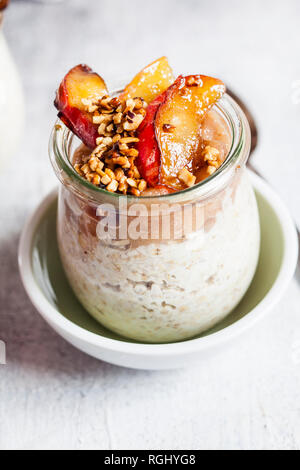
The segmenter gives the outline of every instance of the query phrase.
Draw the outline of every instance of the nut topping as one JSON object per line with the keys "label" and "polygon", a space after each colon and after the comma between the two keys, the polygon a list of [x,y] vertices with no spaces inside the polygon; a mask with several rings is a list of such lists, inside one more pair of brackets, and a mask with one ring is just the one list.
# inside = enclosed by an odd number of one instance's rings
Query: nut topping
{"label": "nut topping", "polygon": [[188,187],[190,187],[194,185],[196,180],[196,178],[191,172],[184,168],[185,169],[183,169],[179,171],[178,176],[179,180],[183,183]]}
{"label": "nut topping", "polygon": [[104,94],[95,100],[82,99],[82,102],[87,112],[92,113],[92,119],[94,124],[99,124],[98,131],[99,137],[96,138],[96,147],[91,154],[87,161],[82,161],[81,165],[77,163],[74,168],[80,175],[97,186],[104,185],[108,191],[113,192],[117,191],[124,194],[130,193],[134,195],[138,196],[146,189],[147,185],[146,181],[142,179],[138,169],[135,164],[135,160],[138,156],[139,152],[134,146],[139,140],[136,135],[136,131],[146,115],[145,108],[148,105],[140,98],[129,98],[125,101],[116,97],[111,99],[108,95]]}

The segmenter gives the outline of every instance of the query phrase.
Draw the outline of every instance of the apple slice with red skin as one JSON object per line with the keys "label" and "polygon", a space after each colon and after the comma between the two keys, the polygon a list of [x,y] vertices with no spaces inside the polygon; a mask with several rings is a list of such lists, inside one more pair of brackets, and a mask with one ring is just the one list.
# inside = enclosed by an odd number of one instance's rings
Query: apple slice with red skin
{"label": "apple slice with red skin", "polygon": [[146,110],[146,116],[138,128],[137,135],[139,141],[136,145],[137,150],[139,151],[139,155],[136,161],[136,164],[142,177],[146,180],[149,186],[155,187],[159,182],[160,158],[160,152],[156,138],[155,129],[155,119],[157,111],[166,98],[166,92],[164,92],[149,104]]}
{"label": "apple slice with red skin", "polygon": [[168,61],[167,57],[163,56],[148,65],[138,73],[126,87],[121,95],[121,98],[125,99],[137,97],[141,97],[148,103],[152,102],[152,101],[169,87],[174,81],[173,73]]}
{"label": "apple slice with red skin", "polygon": [[177,176],[181,169],[186,168],[192,171],[200,164],[199,160],[202,149],[202,143],[200,137],[200,128],[201,122],[208,111],[221,97],[225,91],[225,86],[222,81],[214,78],[199,75],[185,77],[181,76],[163,93],[148,105],[146,115],[138,130],[138,136],[140,140],[137,145],[139,152],[137,163],[140,173],[150,186],[154,187],[159,184],[179,190],[185,187]]}
{"label": "apple slice with red skin", "polygon": [[194,75],[185,77],[179,76],[171,87],[166,91],[166,95],[155,116],[155,129],[156,137],[161,156],[160,163],[160,171],[159,182],[177,190],[184,189],[185,185],[178,179],[178,175],[179,171],[185,168],[194,173],[203,163],[201,155],[203,147],[200,135],[200,130],[201,122],[206,114],[217,101],[221,98],[225,91],[225,86],[223,82],[217,79],[201,75]]}
{"label": "apple slice with red skin", "polygon": [[86,111],[81,99],[93,99],[108,93],[104,80],[89,67],[83,64],[80,64],[71,69],[62,81],[56,95],[56,98],[54,103],[59,112],[58,116],[65,124],[72,131],[81,139],[84,144],[91,148],[95,148],[98,135],[98,125],[93,124],[91,114]]}

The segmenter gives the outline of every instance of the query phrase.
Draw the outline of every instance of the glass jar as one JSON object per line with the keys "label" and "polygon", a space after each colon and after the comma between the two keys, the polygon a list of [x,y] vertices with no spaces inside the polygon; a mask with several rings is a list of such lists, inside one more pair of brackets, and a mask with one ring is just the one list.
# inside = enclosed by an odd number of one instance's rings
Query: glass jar
{"label": "glass jar", "polygon": [[230,152],[222,166],[211,176],[199,184],[180,192],[164,195],[138,198],[109,192],[93,185],[78,175],[71,165],[70,160],[79,141],[63,124],[57,121],[50,139],[50,156],[55,171],[61,183],[59,190],[57,233],[62,262],[71,286],[78,299],[92,316],[108,328],[126,337],[145,342],[170,342],[190,338],[212,327],[230,313],[243,297],[254,275],[259,255],[260,237],[259,219],[256,201],[245,166],[249,154],[250,142],[249,126],[242,111],[232,99],[225,95],[214,109],[224,119],[228,127],[232,141]]}
{"label": "glass jar", "polygon": [[2,29],[2,24],[3,14],[0,10],[0,61],[1,65],[0,70],[0,169],[7,160],[15,153],[18,148],[23,130],[24,116],[24,105],[22,88],[18,73],[6,42]]}

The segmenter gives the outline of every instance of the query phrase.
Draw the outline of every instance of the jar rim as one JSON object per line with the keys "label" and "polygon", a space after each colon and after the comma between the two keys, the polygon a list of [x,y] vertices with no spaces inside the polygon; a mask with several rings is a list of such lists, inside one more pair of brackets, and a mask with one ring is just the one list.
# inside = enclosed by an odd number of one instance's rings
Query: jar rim
{"label": "jar rim", "polygon": [[[212,109],[217,109],[225,117],[232,135],[232,140],[230,149],[226,158],[220,167],[211,175],[202,181],[191,187],[172,193],[162,195],[142,196],[143,201],[156,200],[162,200],[172,202],[179,198],[183,200],[196,193],[200,197],[204,197],[210,194],[225,184],[233,169],[239,164],[241,165],[245,163],[248,157],[250,149],[251,137],[249,124],[244,113],[238,104],[226,93],[221,99]],[[83,195],[89,199],[96,200],[101,196],[110,197],[116,202],[120,198],[126,197],[130,202],[139,200],[142,198],[132,195],[126,195],[110,192],[103,188],[97,187],[77,173],[70,161],[69,156],[70,147],[75,134],[65,126],[61,120],[57,119],[50,136],[49,147],[49,153],[51,162],[58,179],[65,185],[64,176],[66,174],[68,183],[77,195]],[[117,90],[115,94],[119,93],[123,90]]]}

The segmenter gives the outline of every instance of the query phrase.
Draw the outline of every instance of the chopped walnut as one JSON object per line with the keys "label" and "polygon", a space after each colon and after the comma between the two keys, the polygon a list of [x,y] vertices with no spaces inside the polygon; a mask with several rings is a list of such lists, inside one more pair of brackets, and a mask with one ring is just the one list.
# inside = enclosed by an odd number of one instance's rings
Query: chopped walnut
{"label": "chopped walnut", "polygon": [[137,183],[133,178],[129,178],[128,177],[127,182],[129,185],[130,186],[135,188],[137,187]]}
{"label": "chopped walnut", "polygon": [[129,191],[133,195],[140,196],[141,192],[145,190],[147,186],[147,182],[142,179],[138,169],[135,164],[135,160],[139,155],[138,151],[134,146],[139,140],[136,135],[136,131],[143,120],[146,113],[145,109],[147,105],[142,98],[130,98],[125,101],[118,98],[119,97],[111,98],[105,94],[94,99],[83,99],[82,102],[85,107],[86,111],[92,114],[92,119],[94,124],[99,125],[98,130],[99,137],[96,140],[96,147],[92,152],[90,156],[80,164],[76,163],[74,167],[78,174],[97,186],[105,186],[108,191],[113,192],[119,192],[125,194]]}
{"label": "chopped walnut", "polygon": [[136,115],[132,118],[127,119],[127,121],[125,121],[123,125],[123,129],[126,131],[133,131],[137,129],[143,120],[144,118],[144,116],[140,114],[138,115]]}
{"label": "chopped walnut", "polygon": [[222,162],[220,158],[220,154],[219,150],[215,148],[210,146],[206,146],[203,151],[202,154],[204,161],[207,165],[207,171],[208,175],[212,175],[220,166]]}
{"label": "chopped walnut", "polygon": [[179,180],[183,183],[188,187],[190,187],[194,185],[196,180],[196,178],[191,172],[184,168],[185,169],[183,169],[179,171],[178,176]]}
{"label": "chopped walnut", "polygon": [[118,188],[118,184],[119,184],[115,179],[113,180],[107,185],[106,189],[111,192],[115,192]]}
{"label": "chopped walnut", "polygon": [[138,189],[141,193],[142,192],[146,189],[147,185],[146,181],[144,180],[140,180],[138,187]]}
{"label": "chopped walnut", "polygon": [[203,151],[202,154],[204,161],[208,162],[208,164],[213,164],[211,163],[216,162],[219,160],[220,154],[219,150],[215,148],[210,146],[206,146]]}
{"label": "chopped walnut", "polygon": [[135,188],[131,188],[131,194],[135,195],[136,196],[140,196],[140,191],[139,190]]}
{"label": "chopped walnut", "polygon": [[106,174],[104,174],[104,175],[101,179],[101,183],[105,185],[107,185],[111,182],[111,178]]}

